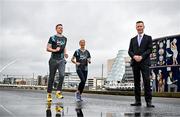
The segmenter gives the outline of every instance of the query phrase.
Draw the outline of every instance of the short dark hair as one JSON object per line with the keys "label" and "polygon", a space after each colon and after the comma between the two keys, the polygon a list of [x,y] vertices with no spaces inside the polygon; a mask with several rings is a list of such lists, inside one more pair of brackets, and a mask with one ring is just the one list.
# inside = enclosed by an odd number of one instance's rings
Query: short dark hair
{"label": "short dark hair", "polygon": [[84,38],[83,40],[82,38],[79,42],[79,43],[83,41],[85,42]]}
{"label": "short dark hair", "polygon": [[137,21],[136,24],[141,23],[145,24],[144,23],[143,21],[142,21]]}
{"label": "short dark hair", "polygon": [[57,24],[56,26],[56,30],[58,26],[64,26],[61,24]]}

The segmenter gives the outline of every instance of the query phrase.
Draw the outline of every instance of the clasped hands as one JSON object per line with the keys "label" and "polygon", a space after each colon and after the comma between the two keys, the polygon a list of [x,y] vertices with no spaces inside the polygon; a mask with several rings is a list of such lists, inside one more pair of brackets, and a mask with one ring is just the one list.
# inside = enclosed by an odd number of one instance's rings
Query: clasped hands
{"label": "clasped hands", "polygon": [[141,62],[142,60],[142,56],[136,55],[134,55],[133,58],[136,62]]}

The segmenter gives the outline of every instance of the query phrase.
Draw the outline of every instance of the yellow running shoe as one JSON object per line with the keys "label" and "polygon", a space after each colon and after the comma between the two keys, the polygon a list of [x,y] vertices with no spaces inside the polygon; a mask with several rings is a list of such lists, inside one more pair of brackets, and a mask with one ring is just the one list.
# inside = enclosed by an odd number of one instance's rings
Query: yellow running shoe
{"label": "yellow running shoe", "polygon": [[56,92],[56,98],[62,99],[63,98],[64,98],[61,92]]}
{"label": "yellow running shoe", "polygon": [[48,93],[47,96],[47,101],[50,102],[52,101],[52,98],[51,93]]}
{"label": "yellow running shoe", "polygon": [[59,113],[63,111],[64,109],[62,105],[61,107],[61,103],[57,103],[55,109],[57,114],[58,113]]}

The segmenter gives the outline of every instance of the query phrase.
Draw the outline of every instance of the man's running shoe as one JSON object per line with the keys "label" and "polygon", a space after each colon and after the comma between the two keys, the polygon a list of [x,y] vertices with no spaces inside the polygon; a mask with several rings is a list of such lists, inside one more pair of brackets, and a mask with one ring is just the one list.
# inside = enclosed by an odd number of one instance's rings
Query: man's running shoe
{"label": "man's running shoe", "polygon": [[61,99],[63,99],[64,98],[61,92],[56,92],[56,98]]}
{"label": "man's running shoe", "polygon": [[52,101],[52,98],[51,93],[48,93],[47,96],[47,101],[50,102]]}

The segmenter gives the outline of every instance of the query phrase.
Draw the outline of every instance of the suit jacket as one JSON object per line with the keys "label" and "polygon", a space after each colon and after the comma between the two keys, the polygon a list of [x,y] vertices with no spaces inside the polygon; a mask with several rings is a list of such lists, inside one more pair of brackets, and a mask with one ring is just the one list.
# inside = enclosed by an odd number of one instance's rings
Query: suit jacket
{"label": "suit jacket", "polygon": [[[150,55],[152,51],[152,37],[145,34],[144,34],[142,39],[141,42],[140,47],[138,44],[138,39],[137,41],[138,36],[135,36],[135,37],[131,39],[129,47],[128,53],[131,58],[131,66],[138,65],[140,64],[141,66],[141,64],[150,66],[151,64],[150,59]],[[133,58],[134,55],[138,55],[142,56],[142,61],[140,62],[136,62]]]}

